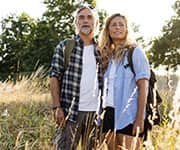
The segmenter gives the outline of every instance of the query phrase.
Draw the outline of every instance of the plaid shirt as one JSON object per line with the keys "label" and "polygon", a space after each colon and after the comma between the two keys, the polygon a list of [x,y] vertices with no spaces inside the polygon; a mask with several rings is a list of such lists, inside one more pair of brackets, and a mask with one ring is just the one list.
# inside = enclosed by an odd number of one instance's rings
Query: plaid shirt
{"label": "plaid shirt", "polygon": [[[64,68],[64,52],[66,44],[66,40],[62,41],[57,45],[52,61],[50,71],[50,77],[57,77],[61,82],[61,86],[60,84],[61,90],[60,101],[66,117],[68,116],[68,119],[74,122],[76,122],[77,121],[80,92],[80,84],[82,72],[82,67],[83,47],[83,41],[81,40],[79,35],[75,35],[75,46],[72,50],[70,58],[69,63],[66,70]],[[102,89],[102,75],[100,72],[101,68],[100,61],[100,56],[96,48],[95,48],[94,53],[96,60],[96,62],[98,74],[99,89]],[[93,40],[95,47],[96,47],[96,43],[94,39]]]}

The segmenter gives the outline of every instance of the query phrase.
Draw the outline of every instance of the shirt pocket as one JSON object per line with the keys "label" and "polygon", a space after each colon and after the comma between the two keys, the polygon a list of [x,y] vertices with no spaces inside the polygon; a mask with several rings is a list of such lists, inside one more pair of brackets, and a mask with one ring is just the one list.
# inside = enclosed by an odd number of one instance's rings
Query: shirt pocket
{"label": "shirt pocket", "polygon": [[130,79],[130,80],[135,77],[135,76],[130,67],[128,63],[127,62],[125,66],[124,64],[124,76],[126,79]]}

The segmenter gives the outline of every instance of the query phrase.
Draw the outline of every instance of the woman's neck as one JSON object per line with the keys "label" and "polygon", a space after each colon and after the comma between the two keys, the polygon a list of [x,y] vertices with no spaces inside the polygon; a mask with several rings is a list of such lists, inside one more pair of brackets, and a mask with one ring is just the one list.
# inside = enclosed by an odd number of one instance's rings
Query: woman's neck
{"label": "woman's neck", "polygon": [[124,41],[126,40],[116,40],[114,41],[113,42],[116,50],[117,46],[118,47],[124,48],[126,42]]}

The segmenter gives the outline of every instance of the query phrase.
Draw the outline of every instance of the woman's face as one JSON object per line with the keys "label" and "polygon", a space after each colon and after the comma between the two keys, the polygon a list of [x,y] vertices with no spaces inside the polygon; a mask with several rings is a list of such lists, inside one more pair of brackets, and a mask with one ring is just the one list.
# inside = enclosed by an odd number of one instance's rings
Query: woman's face
{"label": "woman's face", "polygon": [[115,17],[110,21],[110,22],[108,30],[109,30],[109,34],[111,38],[113,41],[116,40],[122,40],[126,39],[127,34],[127,30],[126,21],[124,20],[125,19],[119,16]]}

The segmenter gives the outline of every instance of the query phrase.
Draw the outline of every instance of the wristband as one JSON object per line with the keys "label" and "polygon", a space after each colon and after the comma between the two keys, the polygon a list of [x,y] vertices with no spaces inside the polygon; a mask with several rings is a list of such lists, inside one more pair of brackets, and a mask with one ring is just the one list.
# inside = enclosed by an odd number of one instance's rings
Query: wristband
{"label": "wristband", "polygon": [[55,106],[51,108],[54,110],[56,110],[58,108],[62,108],[59,106]]}

